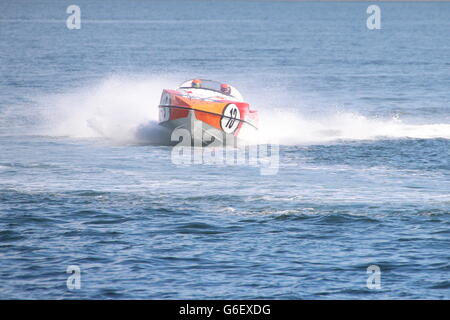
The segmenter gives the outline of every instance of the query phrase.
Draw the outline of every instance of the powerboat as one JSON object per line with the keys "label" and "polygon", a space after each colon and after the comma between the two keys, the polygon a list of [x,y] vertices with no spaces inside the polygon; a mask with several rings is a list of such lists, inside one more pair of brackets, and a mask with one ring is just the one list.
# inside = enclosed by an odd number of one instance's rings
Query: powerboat
{"label": "powerboat", "polygon": [[172,131],[172,140],[181,141],[192,146],[222,145],[237,144],[239,140],[245,140],[256,132],[258,123],[258,114],[256,110],[251,110],[249,104],[245,102],[237,89],[228,84],[206,79],[191,79],[181,84],[176,90],[164,89],[162,93],[159,108],[159,124]]}

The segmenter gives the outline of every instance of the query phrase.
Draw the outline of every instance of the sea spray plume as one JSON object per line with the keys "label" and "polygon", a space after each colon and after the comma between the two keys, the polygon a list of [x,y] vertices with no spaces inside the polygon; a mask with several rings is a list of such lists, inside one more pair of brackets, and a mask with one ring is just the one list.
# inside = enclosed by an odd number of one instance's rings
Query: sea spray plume
{"label": "sea spray plume", "polygon": [[317,102],[310,98],[303,100],[301,95],[293,97],[291,92],[287,92],[280,89],[280,92],[274,92],[270,88],[250,97],[251,103],[259,112],[259,121],[258,140],[265,141],[276,139],[281,145],[298,145],[327,143],[344,140],[371,140],[408,138],[423,139],[445,138],[450,140],[450,124],[444,123],[418,124],[410,124],[404,121],[397,115],[387,115],[383,117],[370,117],[359,112],[346,110],[342,107],[328,107],[323,101]]}
{"label": "sea spray plume", "polygon": [[158,78],[135,78],[120,76],[115,76],[106,79],[92,86],[79,88],[66,93],[45,97],[42,102],[46,105],[42,110],[46,135],[59,136],[65,136],[77,138],[106,138],[118,142],[133,142],[137,140],[141,141],[146,139],[150,142],[160,141],[164,130],[157,125],[158,113],[157,107],[162,89],[169,85],[170,81]]}
{"label": "sea spray plume", "polygon": [[297,111],[291,110],[273,110],[268,114],[262,110],[260,113],[260,134],[262,140],[272,137],[276,137],[281,144],[290,145],[326,143],[341,140],[371,140],[390,139],[411,138],[424,139],[443,138],[450,139],[450,124],[407,124],[397,117],[391,117],[383,119],[375,118],[370,118],[354,112],[345,112],[325,113],[320,116],[307,116]]}
{"label": "sea spray plume", "polygon": [[[54,136],[64,136],[78,138],[104,138],[119,143],[154,144],[170,145],[170,133],[164,128],[158,125],[158,107],[162,89],[175,87],[185,76],[169,77],[141,77],[119,76],[109,77],[93,85],[86,86],[55,95],[46,96],[38,101],[42,120],[40,134]],[[354,112],[330,108],[314,106],[314,101],[295,100],[287,93],[282,90],[278,92],[264,91],[253,92],[249,89],[244,91],[252,107],[260,112],[260,120],[257,141],[270,143],[274,139],[283,145],[317,144],[343,140],[366,140],[412,138],[426,139],[437,138],[450,139],[450,124],[441,123],[423,124],[407,124],[397,117],[373,118]]]}

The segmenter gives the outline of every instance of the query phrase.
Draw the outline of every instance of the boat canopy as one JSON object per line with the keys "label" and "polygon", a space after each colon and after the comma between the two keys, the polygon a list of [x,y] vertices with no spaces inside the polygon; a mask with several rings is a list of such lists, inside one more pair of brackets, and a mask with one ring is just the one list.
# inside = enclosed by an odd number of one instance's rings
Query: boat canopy
{"label": "boat canopy", "polygon": [[[186,81],[179,86],[179,89],[201,89],[210,90],[221,94],[226,96],[230,96],[235,98],[239,100],[243,100],[242,96],[238,90],[232,86],[228,84],[230,86],[231,90],[230,94],[224,94],[221,90],[221,85],[226,83],[212,80],[200,79],[192,79],[187,81]],[[195,80],[200,80],[200,87],[193,87],[191,83]]]}

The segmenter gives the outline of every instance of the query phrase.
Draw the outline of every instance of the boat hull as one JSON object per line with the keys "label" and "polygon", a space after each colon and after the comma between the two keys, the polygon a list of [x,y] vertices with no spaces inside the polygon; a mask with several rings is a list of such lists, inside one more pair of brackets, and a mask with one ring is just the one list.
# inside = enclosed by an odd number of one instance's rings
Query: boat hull
{"label": "boat hull", "polygon": [[194,146],[219,145],[235,145],[240,141],[245,140],[256,132],[257,128],[257,112],[250,110],[248,104],[244,102],[228,100],[221,97],[213,98],[200,98],[194,97],[187,93],[174,90],[164,90],[161,98],[161,102],[159,106],[159,124],[172,130],[172,141],[178,142],[181,138],[184,144],[189,143]]}

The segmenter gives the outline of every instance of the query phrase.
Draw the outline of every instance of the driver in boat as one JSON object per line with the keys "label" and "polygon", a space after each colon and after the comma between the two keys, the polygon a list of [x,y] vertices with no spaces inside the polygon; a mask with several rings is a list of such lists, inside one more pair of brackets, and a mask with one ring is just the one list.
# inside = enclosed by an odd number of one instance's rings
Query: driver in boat
{"label": "driver in boat", "polygon": [[226,84],[221,84],[220,90],[222,91],[220,92],[226,95],[230,95],[231,93],[231,89],[230,85]]}
{"label": "driver in boat", "polygon": [[194,88],[200,88],[201,86],[201,80],[197,79],[193,79],[195,80],[192,80],[191,86]]}

